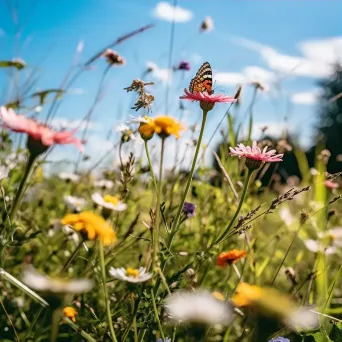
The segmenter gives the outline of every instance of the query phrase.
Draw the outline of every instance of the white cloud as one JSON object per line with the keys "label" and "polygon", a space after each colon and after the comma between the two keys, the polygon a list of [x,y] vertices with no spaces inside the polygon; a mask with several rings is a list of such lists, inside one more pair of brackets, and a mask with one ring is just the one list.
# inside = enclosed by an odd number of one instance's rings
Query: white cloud
{"label": "white cloud", "polygon": [[244,75],[242,73],[232,72],[217,72],[219,73],[215,73],[214,78],[217,83],[220,84],[229,86],[230,85],[236,86],[238,84],[244,83],[245,79]]}
{"label": "white cloud", "polygon": [[269,88],[269,84],[276,81],[276,75],[272,72],[257,66],[249,66],[245,68],[240,73],[234,72],[219,72],[214,75],[215,81],[219,84],[230,86],[231,85],[235,86],[238,84],[245,84],[253,82],[259,82],[267,89]]}
{"label": "white cloud", "polygon": [[159,2],[156,6],[153,12],[153,15],[159,19],[171,22],[173,21],[178,22],[187,22],[191,20],[193,16],[192,12],[186,9],[176,6],[175,7],[166,2]]}
{"label": "white cloud", "polygon": [[165,83],[171,83],[172,79],[171,78],[171,70],[166,68],[165,69],[161,68],[156,64],[153,62],[147,62],[147,67],[152,69],[152,75],[153,75],[158,79]]}
{"label": "white cloud", "polygon": [[305,57],[309,58],[309,59],[327,63],[334,63],[338,60],[342,60],[342,36],[337,37],[333,37],[319,40],[311,40],[305,41],[299,44],[299,49]]}
{"label": "white cloud", "polygon": [[312,91],[310,92],[300,92],[296,93],[291,96],[291,100],[293,103],[307,105],[315,104],[317,100],[318,92],[316,91]]}
{"label": "white cloud", "polygon": [[[78,119],[74,120],[71,120],[66,118],[60,117],[61,118],[56,118],[51,121],[51,126],[56,129],[73,129],[84,130],[86,127],[86,122]],[[103,126],[99,123],[97,123],[90,121],[88,124],[88,130],[100,130]]]}
{"label": "white cloud", "polygon": [[275,71],[296,76],[317,77],[317,78],[330,76],[332,69],[332,64],[337,58],[341,58],[342,42],[342,37],[334,37],[325,39],[304,41],[299,44],[299,49],[302,53],[302,56],[295,56],[281,53],[269,46],[243,38],[231,36],[229,39],[233,42],[248,49],[250,49],[260,54],[270,68]]}

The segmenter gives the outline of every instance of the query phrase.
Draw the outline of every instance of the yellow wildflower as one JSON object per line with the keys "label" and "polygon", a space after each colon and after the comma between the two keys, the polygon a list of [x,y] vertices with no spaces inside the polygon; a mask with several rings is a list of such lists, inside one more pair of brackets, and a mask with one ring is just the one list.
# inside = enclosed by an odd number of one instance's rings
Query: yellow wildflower
{"label": "yellow wildflower", "polygon": [[224,301],[225,299],[224,295],[220,292],[219,291],[216,291],[212,292],[212,294],[216,299],[220,301]]}
{"label": "yellow wildflower", "polygon": [[78,315],[78,312],[72,307],[65,307],[63,310],[63,314],[64,316],[69,318],[70,319],[74,322],[76,321],[76,315]]}
{"label": "yellow wildflower", "polygon": [[180,136],[180,132],[183,128],[180,123],[173,118],[168,116],[161,116],[154,118],[144,117],[139,127],[139,132],[144,140],[148,140],[152,138],[154,133],[157,133],[160,137],[165,138],[170,135],[174,135],[178,139]]}
{"label": "yellow wildflower", "polygon": [[231,298],[231,300],[235,306],[241,307],[245,306],[250,305],[257,300],[263,297],[264,293],[262,289],[260,287],[252,285],[243,282],[238,285],[235,295]]}
{"label": "yellow wildflower", "polygon": [[89,240],[94,240],[97,236],[104,245],[108,245],[116,241],[116,235],[111,226],[100,216],[92,212],[89,211],[78,214],[67,214],[61,221],[63,225],[71,225],[75,230],[80,231],[86,232]]}

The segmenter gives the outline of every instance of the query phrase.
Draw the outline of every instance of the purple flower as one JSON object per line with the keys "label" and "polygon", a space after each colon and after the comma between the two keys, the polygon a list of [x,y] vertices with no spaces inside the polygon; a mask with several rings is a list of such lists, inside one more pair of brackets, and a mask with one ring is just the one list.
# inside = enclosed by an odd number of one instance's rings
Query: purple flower
{"label": "purple flower", "polygon": [[[163,340],[164,339],[160,338],[155,342],[163,342]],[[170,339],[166,337],[165,340],[167,342],[171,342],[171,339]]]}
{"label": "purple flower", "polygon": [[277,337],[275,338],[274,338],[268,341],[269,342],[292,342],[288,339],[283,337]]}
{"label": "purple flower", "polygon": [[183,213],[188,217],[186,218],[190,218],[194,216],[195,214],[196,209],[196,205],[192,203],[188,202],[184,202],[183,211]]}
{"label": "purple flower", "polygon": [[187,61],[181,61],[178,66],[173,69],[178,70],[183,70],[187,71],[191,70],[191,66],[189,62]]}

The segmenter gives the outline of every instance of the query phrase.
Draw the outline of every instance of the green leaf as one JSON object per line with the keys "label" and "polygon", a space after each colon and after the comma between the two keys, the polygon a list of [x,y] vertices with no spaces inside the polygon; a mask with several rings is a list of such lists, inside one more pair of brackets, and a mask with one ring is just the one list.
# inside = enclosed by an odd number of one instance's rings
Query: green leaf
{"label": "green leaf", "polygon": [[233,119],[230,113],[228,113],[228,117],[229,131],[229,137],[230,145],[234,147],[236,146],[236,139],[234,131],[234,126]]}
{"label": "green leaf", "polygon": [[20,70],[24,68],[26,64],[23,61],[19,60],[15,60],[11,61],[0,61],[0,67],[2,68],[6,68],[13,67],[19,70]]}
{"label": "green leaf", "polygon": [[332,342],[332,341],[329,337],[324,330],[318,330],[320,331],[313,332],[310,334],[306,335],[306,337],[304,341],[311,342]]}
{"label": "green leaf", "polygon": [[335,342],[342,342],[342,323],[336,323],[338,324],[333,324],[332,328],[329,335],[330,339]]}

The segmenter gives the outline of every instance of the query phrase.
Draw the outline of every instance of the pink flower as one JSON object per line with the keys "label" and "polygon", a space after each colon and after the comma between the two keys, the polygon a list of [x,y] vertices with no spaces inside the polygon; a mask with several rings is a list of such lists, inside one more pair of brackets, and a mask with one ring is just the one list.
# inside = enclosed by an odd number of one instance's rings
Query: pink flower
{"label": "pink flower", "polygon": [[83,151],[83,145],[81,141],[73,136],[77,130],[67,131],[61,131],[57,132],[47,126],[39,123],[33,119],[27,118],[23,115],[17,115],[14,110],[10,108],[8,109],[2,106],[0,109],[0,118],[3,122],[0,126],[10,129],[14,132],[25,133],[35,140],[40,141],[43,145],[48,146],[56,144],[74,144],[79,150]]}
{"label": "pink flower", "polygon": [[283,154],[277,154],[276,150],[267,151],[267,146],[262,150],[258,147],[256,141],[254,141],[252,147],[241,144],[234,148],[230,147],[231,155],[236,156],[240,158],[245,157],[246,159],[246,166],[251,169],[258,169],[261,163],[272,162],[278,162],[282,161]]}
{"label": "pink flower", "polygon": [[233,97],[229,96],[225,96],[221,94],[214,95],[214,94],[209,95],[208,93],[204,92],[191,93],[186,89],[184,89],[185,95],[181,96],[180,99],[188,100],[193,101],[203,101],[209,103],[223,102],[228,103],[235,103],[236,99]]}
{"label": "pink flower", "polygon": [[334,182],[331,180],[326,180],[324,183],[325,186],[331,189],[334,189],[339,188],[339,184]]}

